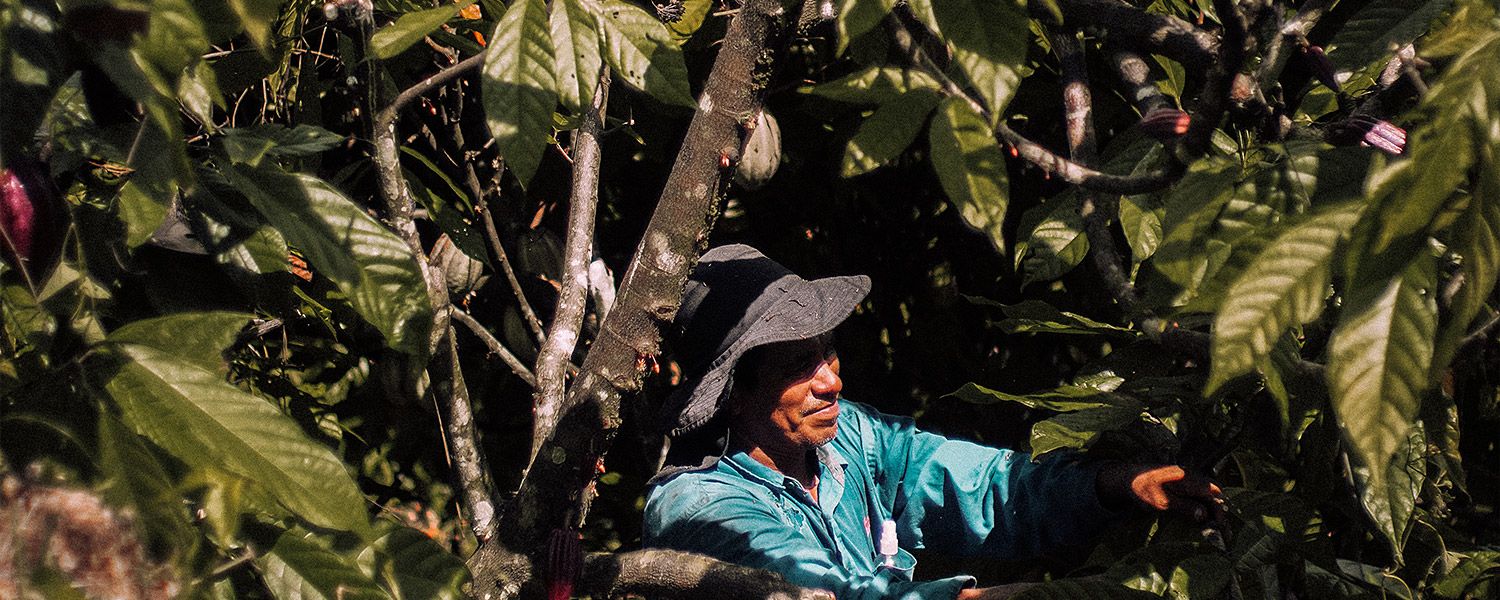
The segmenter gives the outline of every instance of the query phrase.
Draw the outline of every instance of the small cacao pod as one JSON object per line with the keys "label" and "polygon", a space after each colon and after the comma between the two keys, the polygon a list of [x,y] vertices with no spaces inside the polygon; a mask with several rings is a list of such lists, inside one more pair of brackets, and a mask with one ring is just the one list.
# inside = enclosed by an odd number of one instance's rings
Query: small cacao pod
{"label": "small cacao pod", "polygon": [[60,256],[66,231],[65,208],[46,172],[46,166],[32,160],[11,160],[6,167],[0,169],[0,257],[12,268],[23,272],[30,281],[39,284],[48,275]]}
{"label": "small cacao pod", "polygon": [[1187,133],[1192,122],[1189,113],[1173,108],[1164,107],[1151,110],[1144,115],[1139,123],[1144,134],[1164,142],[1169,142]]}
{"label": "small cacao pod", "polygon": [[781,156],[781,135],[777,121],[769,112],[761,110],[753,122],[755,126],[751,131],[735,171],[735,182],[747,189],[752,190],[758,189],[765,185],[778,170]]}

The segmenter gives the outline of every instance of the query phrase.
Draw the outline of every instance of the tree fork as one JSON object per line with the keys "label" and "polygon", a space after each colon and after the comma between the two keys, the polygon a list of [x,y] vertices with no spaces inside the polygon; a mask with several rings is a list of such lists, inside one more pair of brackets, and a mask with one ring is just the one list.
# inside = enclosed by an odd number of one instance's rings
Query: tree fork
{"label": "tree fork", "polygon": [[[481,598],[511,597],[529,584],[533,569],[530,554],[543,552],[550,529],[576,527],[588,512],[593,481],[618,428],[621,396],[638,391],[644,372],[659,350],[660,328],[673,317],[688,275],[705,245],[716,214],[717,198],[744,143],[745,123],[760,108],[767,82],[788,30],[786,8],[776,0],[746,0],[732,20],[655,211],[622,282],[620,299],[602,325],[600,332],[562,406],[556,430],[543,444],[520,491],[506,508],[498,537],[482,545],[468,563],[475,579],[474,595]],[[670,561],[661,568],[676,568]]]}

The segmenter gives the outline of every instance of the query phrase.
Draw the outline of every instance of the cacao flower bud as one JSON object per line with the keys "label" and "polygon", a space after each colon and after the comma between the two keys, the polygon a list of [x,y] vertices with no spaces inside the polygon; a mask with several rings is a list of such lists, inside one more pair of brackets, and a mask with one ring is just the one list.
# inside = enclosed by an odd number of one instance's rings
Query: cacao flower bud
{"label": "cacao flower bud", "polygon": [[1316,45],[1307,45],[1302,47],[1302,56],[1315,77],[1324,85],[1336,92],[1341,91],[1341,86],[1336,77],[1335,67],[1322,48]]}
{"label": "cacao flower bud", "polygon": [[45,166],[30,160],[12,160],[6,168],[0,169],[0,256],[10,267],[22,272],[32,283],[39,284],[51,270],[60,256],[66,230],[64,207],[45,171]]}
{"label": "cacao flower bud", "polygon": [[1169,142],[1187,133],[1191,123],[1191,118],[1189,114],[1177,109],[1164,107],[1151,110],[1142,117],[1140,124],[1143,133],[1162,142]]}
{"label": "cacao flower bud", "polygon": [[1374,147],[1388,153],[1398,155],[1403,153],[1407,141],[1405,130],[1386,121],[1363,115],[1351,117],[1351,118],[1330,128],[1327,138],[1332,143],[1346,145],[1358,144],[1364,146]]}

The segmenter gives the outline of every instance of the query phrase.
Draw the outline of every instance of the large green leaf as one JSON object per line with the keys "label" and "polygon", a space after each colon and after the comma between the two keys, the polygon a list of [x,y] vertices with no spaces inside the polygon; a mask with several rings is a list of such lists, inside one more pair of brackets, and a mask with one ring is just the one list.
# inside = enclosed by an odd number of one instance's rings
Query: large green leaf
{"label": "large green leaf", "polygon": [[672,35],[658,19],[636,6],[620,0],[606,0],[597,7],[598,23],[604,39],[604,57],[614,74],[626,83],[664,102],[690,107],[695,106],[689,87],[687,71],[681,50],[674,41]]}
{"label": "large green leaf", "polygon": [[869,31],[882,21],[892,11],[894,0],[839,0],[836,18],[837,36],[835,55],[841,55],[852,40]]}
{"label": "large green leaf", "polygon": [[1122,430],[1141,418],[1140,408],[1109,406],[1064,413],[1036,423],[1032,428],[1029,441],[1033,459],[1051,452],[1064,449],[1081,450],[1088,448],[1106,432]]}
{"label": "large green leaf", "polygon": [[997,119],[1004,111],[1022,76],[1027,46],[1030,36],[1029,20],[1022,7],[1009,0],[944,0],[932,2],[932,8],[939,26],[952,50],[955,61],[962,72],[986,103],[990,115]]}
{"label": "large green leaf", "polygon": [[1354,13],[1328,44],[1328,56],[1338,69],[1344,71],[1359,70],[1375,62],[1389,59],[1394,49],[1410,43],[1427,31],[1434,21],[1452,5],[1452,0],[1374,0]]}
{"label": "large green leaf", "polygon": [[[1420,255],[1399,274],[1383,284],[1350,289],[1337,325],[1329,341],[1327,378],[1333,407],[1357,461],[1370,467],[1367,489],[1383,495],[1387,482],[1385,466],[1390,465],[1416,424],[1421,399],[1428,386],[1437,316],[1434,264],[1430,257]],[[1388,528],[1384,531],[1396,547],[1400,546],[1399,525],[1396,531]]]}
{"label": "large green leaf", "polygon": [[388,575],[388,579],[382,579],[386,586],[396,592],[396,598],[447,600],[459,600],[466,597],[461,589],[471,576],[463,560],[459,558],[425,535],[409,527],[397,526],[374,541],[360,553],[355,561],[368,572]]}
{"label": "large green leaf", "polygon": [[121,420],[187,465],[225,469],[257,483],[299,517],[318,526],[358,532],[368,527],[364,498],[337,456],[327,448],[307,437],[299,427],[270,403],[227,384],[220,375],[171,354],[145,346],[120,344],[111,346],[110,355],[118,360],[90,371],[106,380],[99,382],[119,408]]}
{"label": "large green leaf", "polygon": [[914,90],[938,90],[942,87],[931,75],[923,71],[890,66],[872,66],[828,82],[799,88],[799,92],[841,102],[868,104],[882,104],[892,101],[902,95]]}
{"label": "large green leaf", "polygon": [[1209,235],[1219,214],[1234,195],[1239,165],[1221,160],[1204,160],[1193,164],[1183,179],[1173,186],[1164,200],[1166,233],[1151,261],[1152,266],[1169,280],[1184,290],[1184,296],[1191,297],[1198,287],[1227,256],[1229,248],[1220,241],[1209,239]]}
{"label": "large green leaf", "polygon": [[326,182],[308,175],[283,173],[272,168],[250,170],[234,167],[225,171],[231,182],[286,239],[303,253],[313,271],[330,279],[346,294],[351,305],[366,320],[384,335],[389,346],[414,356],[424,356],[427,350],[427,333],[431,325],[431,305],[412,253],[405,243]]}
{"label": "large green leaf", "polygon": [[1064,386],[1051,391],[1024,395],[1012,394],[992,389],[969,382],[948,396],[970,404],[989,405],[1004,402],[1016,403],[1031,409],[1058,412],[1073,412],[1090,409],[1110,407],[1121,403],[1119,398],[1112,397],[1109,393],[1096,389],[1077,386]]}
{"label": "large green leaf", "polygon": [[603,62],[600,49],[601,40],[595,15],[582,3],[589,0],[554,0],[550,17],[550,28],[557,64],[557,87],[562,105],[574,114],[582,114],[590,106]]}
{"label": "large green leaf", "polygon": [[902,153],[913,141],[927,121],[927,117],[938,102],[939,96],[930,90],[919,89],[899,96],[883,104],[865,121],[846,147],[842,161],[841,172],[842,177],[851,177],[869,172],[888,163]]}
{"label": "large green leaf", "polygon": [[222,147],[233,162],[257,166],[266,155],[283,158],[298,158],[312,156],[332,148],[345,141],[346,137],[316,126],[301,124],[291,128],[279,124],[267,123],[248,127],[230,128],[223,130]]}
{"label": "large green leaf", "polygon": [[1017,268],[1023,273],[1023,285],[1034,282],[1054,280],[1070,271],[1083,261],[1090,248],[1090,242],[1084,231],[1084,225],[1079,212],[1081,201],[1077,193],[1068,193],[1032,210],[1046,211],[1044,215],[1030,231],[1023,242],[1017,244],[1016,253]]}
{"label": "large green leaf", "polygon": [[305,532],[291,530],[283,533],[269,551],[257,560],[267,589],[279,600],[391,600],[391,595],[381,588],[349,559],[321,545]]}
{"label": "large green leaf", "polygon": [[101,477],[100,492],[111,505],[133,508],[140,515],[148,533],[153,537],[165,541],[168,546],[179,552],[190,552],[199,537],[190,519],[187,505],[182,502],[174,481],[145,442],[112,415],[101,414],[98,421],[98,464]]}
{"label": "large green leaf", "polygon": [[403,14],[393,23],[379,29],[370,38],[371,52],[377,58],[384,60],[396,56],[437,29],[464,9],[473,4],[475,0],[466,0],[459,2],[424,10]]}
{"label": "large green leaf", "polygon": [[932,123],[929,134],[933,165],[945,193],[967,224],[987,234],[997,249],[1004,250],[1003,223],[1008,202],[1009,186],[1003,154],[985,120],[961,98],[949,97],[940,104]]}
{"label": "large green leaf", "polygon": [[174,314],[132,322],[110,333],[107,341],[147,346],[197,364],[208,370],[216,370],[223,366],[224,361],[222,355],[253,316],[247,313],[227,312],[194,312]]}
{"label": "large green leaf", "polygon": [[1313,217],[1280,235],[1256,257],[1229,289],[1215,319],[1212,346],[1212,371],[1204,390],[1205,395],[1212,394],[1220,385],[1263,364],[1286,328],[1312,321],[1322,312],[1329,290],[1333,255],[1364,209],[1362,203],[1347,203]]}
{"label": "large green leaf", "polygon": [[1500,139],[1480,149],[1483,163],[1493,166],[1476,170],[1470,203],[1465,216],[1456,224],[1457,234],[1453,248],[1462,258],[1463,283],[1453,296],[1449,307],[1450,313],[1437,338],[1433,366],[1435,379],[1448,366],[1469,330],[1470,323],[1474,320],[1495,288],[1500,275],[1500,174],[1494,167],[1493,152],[1500,150]]}
{"label": "large green leaf", "polygon": [[1426,466],[1425,454],[1427,443],[1423,426],[1418,422],[1396,445],[1394,455],[1388,461],[1374,465],[1363,462],[1359,457],[1351,457],[1350,464],[1362,506],[1396,556],[1400,556],[1407,540],[1418,497],[1422,489]]}
{"label": "large green leaf", "polygon": [[546,7],[542,0],[518,0],[509,6],[497,25],[491,38],[481,76],[483,101],[488,126],[502,157],[519,181],[528,182],[538,167],[550,135],[553,111],[557,103],[555,63]]}
{"label": "large green leaf", "polygon": [[1492,597],[1496,582],[1500,577],[1500,551],[1492,550],[1480,550],[1463,557],[1458,564],[1436,581],[1431,589],[1435,597],[1444,600],[1466,600]]}

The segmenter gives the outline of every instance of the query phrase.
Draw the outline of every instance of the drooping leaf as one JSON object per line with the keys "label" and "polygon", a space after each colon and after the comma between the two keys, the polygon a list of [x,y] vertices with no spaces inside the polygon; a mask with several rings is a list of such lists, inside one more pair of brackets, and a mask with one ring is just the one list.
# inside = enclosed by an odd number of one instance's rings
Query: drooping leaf
{"label": "drooping leaf", "polygon": [[224,130],[223,147],[232,161],[257,166],[262,157],[267,155],[282,158],[298,158],[312,156],[333,148],[344,142],[346,138],[317,126],[300,124],[290,128],[274,123],[266,123],[248,127],[230,128]]}
{"label": "drooping leaf", "polygon": [[111,342],[136,344],[149,347],[195,363],[207,370],[218,370],[224,363],[222,355],[253,316],[247,313],[223,312],[204,312],[180,313],[136,321],[121,327],[110,333],[107,339]]}
{"label": "drooping leaf", "polygon": [[849,42],[872,29],[892,11],[894,0],[837,0],[837,13],[836,17],[837,35],[835,54],[842,55],[848,46]]}
{"label": "drooping leaf", "polygon": [[159,75],[173,79],[166,82],[169,90],[175,88],[175,78],[191,65],[197,62],[210,45],[202,18],[190,0],[156,0],[150,4],[150,16],[144,39],[137,47],[141,56],[153,66]]}
{"label": "drooping leaf", "polygon": [[688,84],[688,76],[682,53],[670,34],[658,19],[636,6],[620,0],[606,0],[597,7],[597,20],[604,39],[604,58],[617,78],[663,102],[690,107],[695,106]]}
{"label": "drooping leaf", "polygon": [[556,72],[559,95],[562,105],[575,115],[582,114],[590,106],[603,62],[600,51],[601,40],[596,18],[582,0],[554,0],[550,17],[550,28],[557,64]]}
{"label": "drooping leaf", "polygon": [[927,116],[940,100],[936,93],[923,89],[898,96],[881,106],[865,121],[846,147],[840,172],[843,177],[851,177],[869,172],[888,163],[903,152],[910,145],[927,121]]}
{"label": "drooping leaf", "polygon": [[481,89],[488,127],[507,166],[522,183],[528,182],[538,167],[552,127],[552,115],[558,99],[553,46],[548,27],[546,5],[540,0],[518,0],[508,7],[492,34],[481,76]]}
{"label": "drooping leaf", "polygon": [[668,22],[666,26],[673,36],[674,41],[680,44],[685,42],[689,39],[700,29],[715,6],[714,0],[684,0],[680,3],[683,7],[683,15],[674,22]]}
{"label": "drooping leaf", "polygon": [[1046,212],[1022,242],[1018,242],[1016,250],[1017,269],[1023,272],[1023,286],[1035,282],[1054,280],[1070,271],[1084,260],[1090,248],[1090,242],[1084,231],[1084,225],[1079,212],[1081,201],[1077,193],[1068,193],[1034,209]]}
{"label": "drooping leaf", "polygon": [[1350,456],[1352,474],[1357,487],[1361,504],[1395,555],[1400,556],[1406,544],[1418,497],[1421,491],[1425,474],[1426,435],[1421,424],[1417,423],[1395,447],[1395,453],[1387,462],[1376,465],[1366,463],[1360,458]]}
{"label": "drooping leaf", "polygon": [[261,214],[304,254],[313,270],[333,281],[346,295],[356,312],[382,333],[391,347],[413,356],[422,357],[427,351],[427,333],[431,325],[431,308],[426,289],[410,249],[398,238],[326,182],[308,175],[283,173],[271,168],[248,170],[233,168],[224,171],[230,180]]}
{"label": "drooping leaf", "polygon": [[996,119],[1004,111],[1022,76],[1027,45],[1030,38],[1029,20],[1022,8],[1009,0],[990,1],[980,0],[945,0],[933,2],[932,8],[939,26],[951,48],[958,67],[986,103],[989,114]]}
{"label": "drooping leaf", "polygon": [[872,66],[829,82],[799,88],[799,92],[841,102],[868,104],[883,104],[911,91],[922,89],[935,91],[940,89],[939,83],[925,71],[888,66]]}
{"label": "drooping leaf", "polygon": [[1009,184],[1003,154],[986,122],[961,98],[949,97],[939,105],[931,126],[929,135],[933,166],[946,195],[968,225],[987,234],[997,249],[1004,251],[1003,223],[1008,202]]}
{"label": "drooping leaf", "polygon": [[[1423,392],[1427,389],[1436,329],[1435,278],[1433,260],[1424,256],[1417,259],[1383,285],[1357,287],[1348,293],[1340,318],[1329,341],[1327,378],[1331,395],[1332,405],[1353,453],[1369,470],[1367,492],[1383,496],[1390,482],[1385,469],[1407,441],[1416,422]],[[1399,549],[1403,523],[1382,527],[1393,546]]]}
{"label": "drooping leaf", "polygon": [[355,566],[352,561],[316,542],[308,533],[290,530],[282,534],[271,549],[257,561],[261,568],[263,581],[274,596],[280,600],[390,600],[391,596]]}
{"label": "drooping leaf", "polygon": [[969,383],[947,396],[972,404],[985,405],[1001,402],[1010,402],[1022,405],[1032,409],[1059,412],[1070,412],[1115,406],[1118,402],[1112,402],[1108,394],[1099,390],[1076,386],[1066,386],[1047,392],[1023,395],[1012,394],[988,388],[973,383]]}
{"label": "drooping leaf", "polygon": [[1130,250],[1132,262],[1137,264],[1151,257],[1160,245],[1164,235],[1162,220],[1163,211],[1160,206],[1155,204],[1150,196],[1123,196],[1119,203],[1120,223]]}
{"label": "drooping leaf", "polygon": [[[1461,268],[1463,283],[1453,296],[1449,307],[1450,313],[1437,338],[1433,363],[1434,379],[1440,378],[1440,371],[1448,368],[1475,318],[1500,279],[1500,175],[1492,167],[1477,171],[1468,210],[1456,226],[1457,230],[1453,249],[1462,257]],[[1493,164],[1492,157],[1487,156],[1486,164]]]}
{"label": "drooping leaf", "polygon": [[1237,166],[1226,161],[1205,160],[1193,164],[1188,172],[1169,192],[1164,201],[1166,233],[1151,261],[1153,268],[1183,290],[1183,296],[1190,298],[1199,286],[1223,260],[1230,249],[1220,241],[1207,238],[1219,214],[1234,195]]}
{"label": "drooping leaf", "polygon": [[1363,204],[1348,203],[1317,215],[1283,233],[1262,251],[1229,289],[1215,319],[1212,344],[1212,371],[1204,390],[1205,395],[1212,394],[1220,385],[1263,364],[1278,340],[1287,328],[1311,321],[1322,312],[1331,278],[1333,254],[1363,211]]}
{"label": "drooping leaf", "polygon": [[[1095,335],[1099,334],[1133,336],[1137,333],[1131,329],[1102,322],[1080,315],[1060,310],[1040,300],[1028,300],[1012,305],[992,304],[1001,308],[1007,318],[997,324],[1005,333],[1044,333]],[[972,298],[971,301],[980,301]]]}
{"label": "drooping leaf", "polygon": [[1109,406],[1064,413],[1039,422],[1032,427],[1029,441],[1032,455],[1034,459],[1057,450],[1067,449],[1080,450],[1088,448],[1104,433],[1124,429],[1140,417],[1141,411],[1136,408]]}
{"label": "drooping leaf", "polygon": [[1479,550],[1464,556],[1455,567],[1435,582],[1431,588],[1434,595],[1443,600],[1465,600],[1492,597],[1496,586],[1496,580],[1500,578],[1500,551],[1490,550]]}
{"label": "drooping leaf", "polygon": [[359,532],[368,526],[363,497],[339,459],[329,449],[307,437],[295,423],[267,401],[248,394],[226,383],[221,376],[192,362],[146,346],[117,343],[109,352],[114,364],[95,370],[97,377],[108,377],[99,383],[119,408],[121,420],[186,464],[225,469],[257,483],[299,517],[318,526]]}
{"label": "drooping leaf", "polygon": [[475,0],[464,0],[459,2],[428,9],[403,14],[394,22],[379,29],[370,37],[370,50],[375,57],[382,60],[390,59],[404,51],[437,29],[464,9],[473,4]]}

